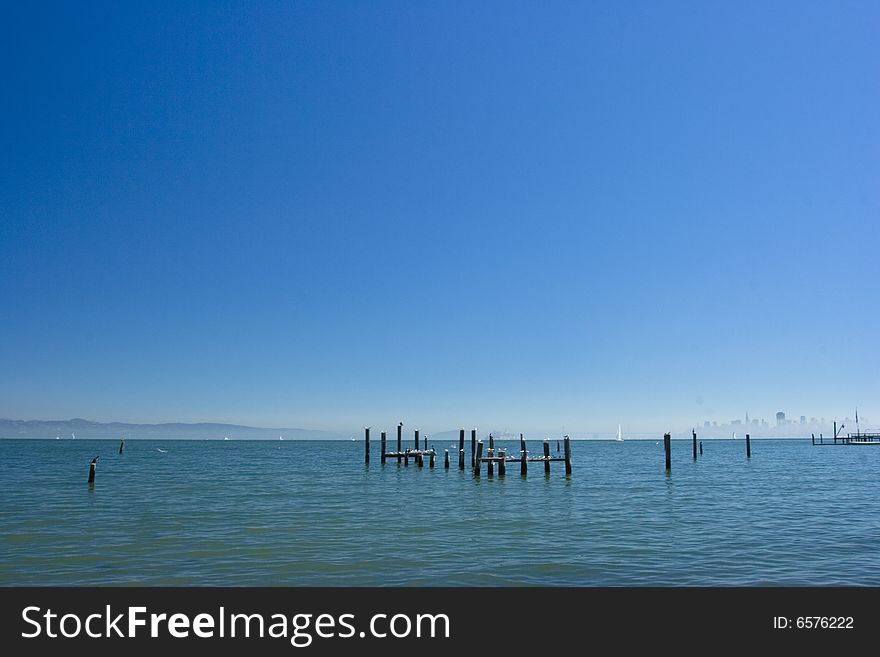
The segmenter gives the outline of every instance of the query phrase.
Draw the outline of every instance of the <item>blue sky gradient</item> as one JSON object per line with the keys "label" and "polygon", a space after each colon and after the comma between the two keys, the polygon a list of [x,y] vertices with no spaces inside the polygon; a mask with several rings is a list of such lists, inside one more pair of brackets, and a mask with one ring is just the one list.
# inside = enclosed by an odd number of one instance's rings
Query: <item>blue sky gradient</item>
{"label": "blue sky gradient", "polygon": [[83,417],[136,422],[199,421],[341,429],[397,424],[439,430],[465,425],[528,431],[662,432],[703,421],[774,415],[841,417],[854,411],[880,425],[880,287],[880,4],[873,2],[511,2],[94,3],[7,6],[3,9],[0,222],[0,416],[19,418]]}

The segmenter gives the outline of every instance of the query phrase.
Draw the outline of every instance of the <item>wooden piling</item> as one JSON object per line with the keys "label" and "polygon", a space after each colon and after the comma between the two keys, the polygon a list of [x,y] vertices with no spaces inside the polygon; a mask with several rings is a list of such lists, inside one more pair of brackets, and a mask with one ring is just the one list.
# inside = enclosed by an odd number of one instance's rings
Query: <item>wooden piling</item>
{"label": "wooden piling", "polygon": [[522,444],[521,457],[521,476],[527,476],[528,463],[527,458],[527,450],[526,452],[524,440]]}
{"label": "wooden piling", "polygon": [[[495,451],[493,445],[493,441],[490,433],[489,443],[489,447],[487,451],[487,456],[491,459],[495,456]],[[494,476],[494,461],[490,460],[487,463],[487,472],[488,476]]]}
{"label": "wooden piling", "polygon": [[543,444],[544,466],[544,471],[546,475],[550,475],[550,460],[549,462],[550,454],[550,444],[549,439],[545,439]]}
{"label": "wooden piling", "polygon": [[520,435],[520,447],[521,451],[525,451],[525,443],[522,432]]}
{"label": "wooden piling", "polygon": [[477,430],[475,428],[471,430],[471,455],[472,467],[476,466],[475,465],[476,443],[476,434]]}
{"label": "wooden piling", "polygon": [[88,484],[94,484],[95,480],[96,471],[96,467],[97,461],[99,457],[97,456],[90,462],[90,469],[88,477]]}
{"label": "wooden piling", "polygon": [[420,448],[419,435],[419,431],[417,428],[414,432],[415,440],[415,450],[419,450]]}
{"label": "wooden piling", "polygon": [[701,440],[699,443],[699,454],[702,455],[703,455],[703,445]]}
{"label": "wooden piling", "polygon": [[746,437],[746,452],[747,458],[751,458],[750,440],[750,436],[747,432]]}
{"label": "wooden piling", "polygon": [[420,452],[422,451],[418,451],[416,456],[417,460],[417,465],[420,469],[424,467],[424,455]]}
{"label": "wooden piling", "polygon": [[381,464],[385,465],[386,461],[386,431],[381,431]]}
{"label": "wooden piling", "polygon": [[494,439],[492,434],[490,432],[489,437],[489,442],[488,446],[489,450],[495,449],[494,448]]}
{"label": "wooden piling", "polygon": [[450,466],[449,451],[450,450],[446,449],[445,452],[444,468],[448,470]]}
{"label": "wooden piling", "polygon": [[558,440],[557,441],[557,454],[560,450],[560,444]]}
{"label": "wooden piling", "polygon": [[120,455],[123,454],[123,450],[125,441],[126,440],[122,439],[120,445],[118,454],[119,453]]}
{"label": "wooden piling", "polygon": [[480,477],[480,468],[482,456],[483,445],[482,441],[477,441],[476,446],[476,451],[474,459],[474,477]]}
{"label": "wooden piling", "polygon": [[564,439],[565,468],[566,475],[572,475],[571,456],[571,440],[567,435]]}
{"label": "wooden piling", "polygon": [[432,470],[435,466],[435,464],[436,452],[432,450],[430,454],[429,461],[429,466]]}
{"label": "wooden piling", "polygon": [[665,462],[665,466],[667,471],[671,471],[671,433],[665,433],[664,436]]}
{"label": "wooden piling", "polygon": [[465,430],[460,428],[459,444],[459,448],[458,452],[459,456],[459,470],[465,470],[464,448],[465,436]]}
{"label": "wooden piling", "polygon": [[696,430],[692,430],[693,442],[693,459],[697,461],[697,435],[695,431]]}
{"label": "wooden piling", "polygon": [[815,435],[813,432],[811,435],[811,443],[814,447],[815,443]]}
{"label": "wooden piling", "polygon": [[409,462],[409,451],[408,448],[404,454],[404,466],[408,466]]}
{"label": "wooden piling", "polygon": [[370,460],[370,428],[366,426],[365,431],[365,464],[369,464]]}
{"label": "wooden piling", "polygon": [[401,456],[399,455],[403,452],[402,445],[402,430],[403,422],[399,422],[397,429],[397,455],[397,461],[399,465],[401,461]]}
{"label": "wooden piling", "polygon": [[499,455],[501,459],[498,463],[498,471],[499,477],[504,477],[506,474],[506,449],[499,450]]}

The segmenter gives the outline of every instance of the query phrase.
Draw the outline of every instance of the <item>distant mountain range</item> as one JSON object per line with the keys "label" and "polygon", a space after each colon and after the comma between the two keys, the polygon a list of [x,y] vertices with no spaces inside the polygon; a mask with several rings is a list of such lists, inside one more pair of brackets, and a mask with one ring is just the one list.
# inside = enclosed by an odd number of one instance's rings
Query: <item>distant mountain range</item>
{"label": "distant mountain range", "polygon": [[[363,429],[359,427],[354,433],[297,428],[268,428],[219,423],[179,423],[141,424],[114,422],[104,423],[78,418],[66,420],[17,420],[0,418],[0,439],[53,439],[57,436],[61,439],[134,439],[189,439],[276,440],[281,436],[285,440],[347,440],[353,438],[363,441]],[[794,437],[809,439],[811,431],[815,431],[817,441],[822,427],[797,425],[770,430],[753,427],[735,427],[738,438],[743,438],[749,428],[753,437]],[[459,430],[447,430],[428,434],[429,445],[442,448],[458,446]],[[729,428],[725,427],[696,429],[700,438],[730,438]],[[613,439],[613,435],[609,432],[573,435],[572,439]],[[503,431],[492,431],[496,440],[516,440],[520,435]],[[560,437],[552,432],[544,434],[531,433],[525,436],[528,441],[540,440],[552,436],[553,441]],[[627,434],[626,439],[645,439],[656,440],[662,433]],[[405,447],[413,447],[413,429],[405,428],[402,438]],[[387,431],[389,444],[396,449],[396,428],[392,424]],[[690,438],[690,429],[674,433],[672,438]],[[374,429],[370,438],[378,444],[380,431]],[[477,438],[485,440],[488,433],[480,430]],[[466,429],[466,441],[470,442],[470,430]],[[830,428],[826,427],[825,432],[831,436]]]}
{"label": "distant mountain range", "polygon": [[136,424],[115,422],[103,423],[77,418],[66,420],[17,420],[0,418],[0,438],[53,439],[57,436],[62,439],[118,439],[225,439],[278,439],[280,435],[285,440],[323,440],[348,439],[350,435],[337,432],[292,428],[265,428],[219,423],[184,423]]}
{"label": "distant mountain range", "polygon": [[[141,424],[114,422],[104,423],[78,418],[66,420],[19,420],[0,418],[0,439],[53,439],[57,436],[61,439],[118,439],[225,439],[278,440],[279,436],[287,440],[347,440],[354,436],[356,440],[363,441],[363,430],[359,428],[356,434],[297,428],[267,428],[219,423],[179,423]],[[459,430],[448,430],[427,435],[430,444],[440,449],[440,445],[458,443]],[[413,430],[407,429],[402,436],[405,447],[412,447]],[[496,439],[513,439],[519,436],[495,431]],[[389,444],[396,441],[396,430],[392,426],[388,432]],[[374,431],[371,439],[378,443],[380,431]],[[466,439],[470,441],[470,430],[466,430]],[[480,439],[485,438],[485,432],[480,432]]]}

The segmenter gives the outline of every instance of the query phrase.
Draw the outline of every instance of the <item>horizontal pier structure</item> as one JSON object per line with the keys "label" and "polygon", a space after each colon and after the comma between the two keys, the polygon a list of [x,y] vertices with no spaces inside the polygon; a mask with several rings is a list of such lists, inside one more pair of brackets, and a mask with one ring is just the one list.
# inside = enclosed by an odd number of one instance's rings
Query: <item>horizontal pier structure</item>
{"label": "horizontal pier structure", "polygon": [[814,446],[835,445],[880,445],[880,433],[870,432],[865,432],[849,433],[845,436],[839,435],[844,426],[842,424],[839,429],[835,420],[833,436],[829,439],[825,439],[821,432],[818,441],[814,433],[812,436],[812,443]]}
{"label": "horizontal pier structure", "polygon": [[849,445],[880,445],[880,433],[864,433],[860,434],[849,434],[846,436],[838,436],[837,438],[827,439],[821,436],[817,439],[813,436],[813,445],[818,446]]}
{"label": "horizontal pier structure", "polygon": [[880,444],[880,433],[865,433],[863,434],[849,435],[845,438],[839,438],[838,440],[844,444],[851,445],[874,444]]}
{"label": "horizontal pier structure", "polygon": [[[480,478],[482,465],[486,463],[486,473],[494,477],[496,466],[498,477],[506,476],[508,462],[520,463],[520,476],[527,476],[529,463],[544,463],[544,474],[549,474],[551,462],[560,462],[565,464],[565,472],[567,476],[571,475],[571,441],[569,435],[564,437],[564,456],[550,457],[550,438],[543,440],[543,455],[532,455],[528,452],[524,437],[520,433],[520,451],[508,453],[507,448],[496,448],[493,434],[488,435],[488,448],[484,451],[484,443],[476,437],[477,429],[472,429],[471,434],[471,464],[474,478]],[[387,432],[381,432],[381,462],[384,466],[389,459],[396,459],[397,463],[408,468],[411,458],[417,467],[423,467],[426,456],[430,467],[434,469],[437,453],[433,446],[429,449],[427,436],[421,437],[419,429],[414,431],[414,447],[403,449],[402,444],[402,422],[397,427],[397,451],[387,451]],[[459,436],[457,462],[459,471],[464,471],[466,459],[465,440],[465,429],[460,429]],[[364,439],[365,451],[365,464],[370,465],[370,428],[366,426]],[[447,448],[444,452],[444,469],[449,469],[452,460]]]}

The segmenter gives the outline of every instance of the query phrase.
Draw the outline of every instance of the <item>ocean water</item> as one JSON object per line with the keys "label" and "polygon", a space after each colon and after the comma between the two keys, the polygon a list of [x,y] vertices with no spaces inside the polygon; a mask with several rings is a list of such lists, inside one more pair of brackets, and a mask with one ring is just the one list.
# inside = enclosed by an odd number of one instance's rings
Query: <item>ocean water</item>
{"label": "ocean water", "polygon": [[[880,585],[880,496],[878,492],[880,446],[811,446],[810,441],[754,440],[751,459],[746,459],[744,440],[704,441],[704,456],[693,462],[690,441],[673,441],[672,473],[665,473],[662,441],[573,441],[573,476],[566,478],[563,463],[554,463],[547,478],[540,463],[530,463],[529,477],[521,479],[518,463],[509,463],[506,478],[457,470],[456,445],[440,444],[436,469],[380,463],[378,441],[373,441],[372,464],[363,465],[363,442],[227,441],[126,441],[124,455],[118,455],[118,441],[69,440],[0,440],[0,585],[454,586],[673,586]],[[91,457],[100,454],[94,488],[86,484]],[[452,468],[443,469],[443,449],[451,449]],[[530,439],[527,447],[537,456],[542,442]],[[519,444],[499,442],[513,453]]]}

